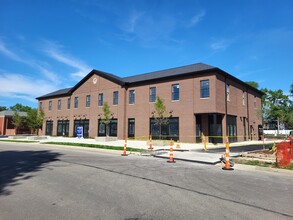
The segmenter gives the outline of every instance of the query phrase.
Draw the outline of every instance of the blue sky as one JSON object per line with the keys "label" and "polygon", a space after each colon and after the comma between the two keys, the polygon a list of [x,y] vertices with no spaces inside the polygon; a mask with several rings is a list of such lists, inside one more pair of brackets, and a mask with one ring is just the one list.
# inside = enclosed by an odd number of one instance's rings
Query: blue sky
{"label": "blue sky", "polygon": [[115,74],[121,77],[192,64],[201,62],[218,67],[244,81],[255,81],[259,83],[260,87],[274,90],[281,89],[287,94],[290,86],[293,81],[293,12],[293,0],[224,0],[220,1],[201,0],[83,0],[0,0],[0,106],[11,106],[17,103],[37,107],[37,102],[34,98],[56,90],[73,86],[91,70],[95,69]]}

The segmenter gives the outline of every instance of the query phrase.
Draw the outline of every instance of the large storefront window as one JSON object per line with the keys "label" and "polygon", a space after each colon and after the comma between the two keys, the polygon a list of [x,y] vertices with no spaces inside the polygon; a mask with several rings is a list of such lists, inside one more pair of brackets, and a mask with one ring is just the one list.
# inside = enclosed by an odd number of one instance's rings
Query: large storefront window
{"label": "large storefront window", "polygon": [[76,138],[77,134],[76,136],[77,131],[77,127],[82,127],[83,129],[83,137],[87,138],[88,136],[89,138],[89,120],[85,119],[83,120],[74,120],[74,135]]}
{"label": "large storefront window", "polygon": [[227,135],[229,139],[229,142],[237,142],[237,131],[236,116],[232,116],[228,115],[227,118]]}
{"label": "large storefront window", "polygon": [[221,143],[223,142],[222,135],[222,115],[218,114],[213,114],[208,116],[208,122],[209,132],[208,136],[210,136],[209,138],[209,142],[214,143]]}
{"label": "large storefront window", "polygon": [[49,135],[52,136],[53,128],[53,121],[46,121],[46,128],[45,135]]}
{"label": "large storefront window", "polygon": [[135,119],[128,119],[128,137],[135,137]]}
{"label": "large storefront window", "polygon": [[150,118],[150,134],[152,135],[153,139],[159,139],[168,140],[172,138],[175,141],[179,139],[179,118],[168,118],[168,120],[166,124],[162,124],[160,125],[154,118]]}
{"label": "large storefront window", "polygon": [[69,136],[69,120],[58,120],[57,125],[57,136]]}
{"label": "large storefront window", "polygon": [[[109,136],[116,137],[117,137],[118,120],[116,119],[111,119],[110,124],[108,126],[109,132]],[[99,119],[98,124],[98,136],[106,136],[107,130],[106,132],[107,127],[106,124],[103,123],[101,119]]]}

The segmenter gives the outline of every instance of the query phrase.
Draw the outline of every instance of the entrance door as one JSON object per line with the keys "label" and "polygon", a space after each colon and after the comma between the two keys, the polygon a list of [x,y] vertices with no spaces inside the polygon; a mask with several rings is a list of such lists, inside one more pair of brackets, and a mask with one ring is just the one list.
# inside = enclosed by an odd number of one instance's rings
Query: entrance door
{"label": "entrance door", "polygon": [[214,143],[222,143],[222,115],[216,114],[212,114],[208,116],[208,122],[209,132],[208,136],[210,136],[209,138],[209,142]]}
{"label": "entrance door", "polygon": [[200,143],[201,142],[202,128],[202,124],[201,115],[196,115],[195,119],[196,117],[196,143]]}

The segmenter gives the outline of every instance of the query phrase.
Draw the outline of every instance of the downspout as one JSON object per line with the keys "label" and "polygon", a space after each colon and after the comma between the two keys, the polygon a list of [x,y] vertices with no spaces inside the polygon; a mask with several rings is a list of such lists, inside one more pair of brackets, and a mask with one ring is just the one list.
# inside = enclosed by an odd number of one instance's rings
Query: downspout
{"label": "downspout", "polygon": [[[227,123],[228,122],[227,115],[227,93],[226,89],[227,83],[227,77],[225,77],[225,83],[224,87],[225,97],[225,112],[226,126],[225,125],[226,129],[226,133],[225,131],[226,135],[227,136],[228,136],[228,132]],[[224,139],[223,140],[224,142]]]}
{"label": "downspout", "polygon": [[127,97],[126,99],[128,87],[126,86],[125,85],[124,94],[124,123],[123,127],[124,133],[124,139],[128,138],[127,137],[126,127],[127,121],[127,117],[126,119],[127,115],[126,113],[127,107],[127,102],[126,104],[127,100]]}
{"label": "downspout", "polygon": [[248,135],[250,140],[252,139],[250,138],[251,136],[250,127],[250,123],[249,110],[249,106],[248,91],[248,87],[246,87],[247,99],[247,118],[248,124],[247,122],[248,126]]}

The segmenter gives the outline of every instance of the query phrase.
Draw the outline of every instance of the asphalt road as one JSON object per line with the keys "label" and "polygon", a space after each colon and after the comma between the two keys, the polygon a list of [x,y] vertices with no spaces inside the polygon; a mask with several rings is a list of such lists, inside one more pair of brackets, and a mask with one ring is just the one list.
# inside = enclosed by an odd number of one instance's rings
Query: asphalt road
{"label": "asphalt road", "polygon": [[206,219],[293,219],[293,175],[289,174],[246,170],[222,171],[222,167],[177,161],[175,164],[170,164],[164,159],[134,155],[122,157],[119,152],[113,152],[91,149],[34,144],[20,144],[0,142],[0,220],[11,219],[15,220],[22,219],[113,219]]}

